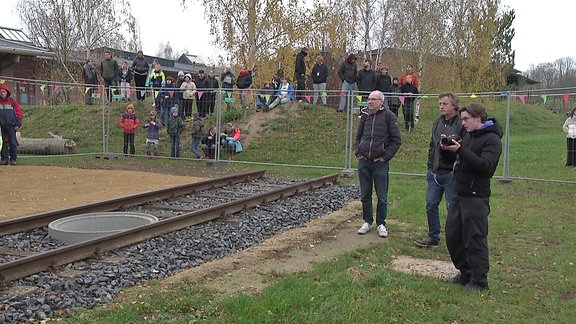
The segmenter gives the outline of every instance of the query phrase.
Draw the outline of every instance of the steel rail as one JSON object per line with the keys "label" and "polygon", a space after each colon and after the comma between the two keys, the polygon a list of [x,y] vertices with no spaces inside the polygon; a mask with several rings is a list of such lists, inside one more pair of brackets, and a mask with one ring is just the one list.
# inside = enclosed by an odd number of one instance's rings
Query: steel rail
{"label": "steel rail", "polygon": [[0,265],[0,284],[2,284],[40,272],[49,270],[57,271],[62,265],[92,257],[100,257],[106,252],[191,226],[206,222],[231,214],[254,207],[263,203],[269,202],[328,185],[337,183],[338,175],[334,174],[262,193],[249,197],[166,219],[150,224],[106,236],[26,257]]}
{"label": "steel rail", "polygon": [[55,210],[7,220],[0,222],[0,236],[29,230],[40,227],[46,226],[51,222],[59,218],[86,213],[97,212],[111,211],[128,208],[134,206],[197,192],[202,190],[213,189],[261,178],[265,175],[265,170],[254,171],[197,182],[162,189],[120,197],[109,200],[96,202],[64,209]]}

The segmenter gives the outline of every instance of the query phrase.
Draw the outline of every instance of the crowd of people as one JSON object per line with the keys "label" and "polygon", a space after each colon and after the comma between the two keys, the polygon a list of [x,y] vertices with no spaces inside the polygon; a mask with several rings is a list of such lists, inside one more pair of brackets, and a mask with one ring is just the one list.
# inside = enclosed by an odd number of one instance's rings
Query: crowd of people
{"label": "crowd of people", "polygon": [[[303,46],[296,56],[293,82],[280,68],[271,80],[263,81],[259,87],[253,86],[253,72],[244,64],[236,75],[227,65],[219,76],[213,68],[207,72],[200,69],[197,74],[181,71],[174,77],[165,72],[157,60],[148,63],[140,50],[136,55],[130,67],[126,60],[119,65],[108,50],[103,53],[104,57],[96,67],[92,59],[87,60],[82,69],[83,81],[88,85],[85,95],[85,104],[94,104],[94,90],[100,82],[103,86],[108,100],[130,101],[135,91],[137,102],[143,102],[148,94],[153,97],[153,104],[162,119],[168,120],[171,107],[177,106],[180,116],[186,121],[191,121],[195,103],[199,117],[204,118],[214,112],[218,90],[223,90],[223,100],[228,110],[233,109],[235,100],[239,98],[240,108],[249,109],[253,100],[257,112],[267,112],[276,107],[296,100],[302,102],[306,97],[306,83],[312,84],[312,103],[327,106],[327,87],[330,69],[324,62],[322,54],[315,57],[315,63],[309,71],[306,59],[310,50]],[[418,118],[418,98],[420,82],[412,64],[407,64],[405,72],[398,77],[390,77],[389,66],[379,62],[374,70],[371,59],[365,59],[359,70],[356,54],[349,54],[341,63],[337,73],[341,83],[337,112],[343,112],[354,104],[348,101],[353,100],[355,91],[359,93],[362,99],[359,105],[364,106],[370,91],[378,90],[386,94],[385,104],[397,117],[400,110],[404,116],[404,124],[406,131],[411,132]]]}

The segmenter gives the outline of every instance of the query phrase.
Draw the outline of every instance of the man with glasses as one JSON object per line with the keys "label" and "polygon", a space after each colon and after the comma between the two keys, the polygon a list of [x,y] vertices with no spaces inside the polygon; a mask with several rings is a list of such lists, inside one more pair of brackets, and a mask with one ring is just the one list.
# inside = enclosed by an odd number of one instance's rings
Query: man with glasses
{"label": "man with glasses", "polygon": [[373,186],[377,196],[376,219],[377,228],[379,237],[388,237],[388,231],[386,227],[387,207],[387,198],[389,183],[389,162],[394,156],[401,145],[401,135],[396,115],[386,108],[384,104],[384,94],[379,91],[372,91],[368,97],[368,109],[362,111],[356,138],[356,147],[355,154],[358,159],[358,169],[361,191],[362,213],[364,223],[358,231],[359,234],[365,234],[370,231],[374,220],[373,216],[372,195]]}
{"label": "man with glasses", "polygon": [[446,244],[453,264],[461,272],[449,282],[461,285],[467,290],[489,290],[487,275],[489,268],[489,252],[487,243],[490,188],[490,181],[496,169],[502,149],[501,139],[503,134],[501,126],[495,119],[488,119],[486,109],[478,103],[474,103],[459,109],[460,118],[466,131],[465,135],[461,143],[453,138],[449,143],[442,140],[441,149],[457,153],[457,157],[454,170],[454,194],[449,206],[445,230],[446,234]]}
{"label": "man with glasses", "polygon": [[442,135],[459,137],[463,136],[464,129],[458,115],[459,99],[454,93],[443,93],[438,95],[440,115],[433,123],[432,132],[429,145],[427,167],[428,167],[427,176],[426,210],[428,225],[428,236],[423,239],[415,241],[415,244],[422,247],[438,247],[440,239],[440,232],[439,205],[444,195],[446,206],[448,207],[452,198],[452,194],[454,185],[453,178],[453,166],[456,159],[456,154],[450,151],[441,149],[441,145]]}

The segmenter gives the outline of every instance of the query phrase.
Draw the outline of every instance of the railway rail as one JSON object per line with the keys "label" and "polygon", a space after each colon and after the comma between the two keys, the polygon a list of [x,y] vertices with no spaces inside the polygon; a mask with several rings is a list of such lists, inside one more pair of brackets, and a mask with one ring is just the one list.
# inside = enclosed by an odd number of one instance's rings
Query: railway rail
{"label": "railway rail", "polygon": [[[88,258],[100,258],[106,252],[191,226],[210,221],[269,202],[336,183],[339,175],[330,175],[324,177],[279,187],[269,188],[262,192],[250,193],[231,201],[190,212],[180,210],[180,214],[164,218],[154,223],[103,237],[31,255],[21,254],[25,256],[16,260],[0,264],[0,284],[6,284],[14,280],[47,270],[57,271],[66,264]],[[83,213],[122,210],[148,204],[157,204],[163,200],[190,194],[197,194],[203,190],[220,188],[230,185],[260,179],[264,176],[265,171],[256,171],[220,178],[149,192],[76,207],[37,214],[7,221],[0,222],[0,236],[45,226],[51,221],[64,217]]]}

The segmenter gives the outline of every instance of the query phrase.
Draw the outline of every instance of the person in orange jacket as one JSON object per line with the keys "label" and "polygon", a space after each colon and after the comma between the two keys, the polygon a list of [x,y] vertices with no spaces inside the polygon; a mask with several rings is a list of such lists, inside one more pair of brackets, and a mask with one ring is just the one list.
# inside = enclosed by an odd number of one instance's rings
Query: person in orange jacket
{"label": "person in orange jacket", "polygon": [[128,146],[130,146],[130,156],[134,156],[135,152],[135,146],[134,142],[135,136],[135,131],[139,125],[139,121],[135,113],[134,105],[132,103],[128,104],[125,112],[121,115],[120,120],[120,126],[123,130],[124,134],[124,140],[123,151],[125,156],[128,156]]}

